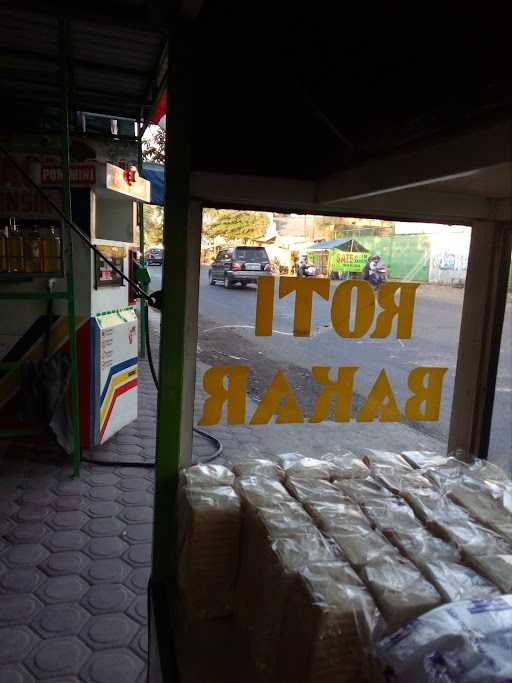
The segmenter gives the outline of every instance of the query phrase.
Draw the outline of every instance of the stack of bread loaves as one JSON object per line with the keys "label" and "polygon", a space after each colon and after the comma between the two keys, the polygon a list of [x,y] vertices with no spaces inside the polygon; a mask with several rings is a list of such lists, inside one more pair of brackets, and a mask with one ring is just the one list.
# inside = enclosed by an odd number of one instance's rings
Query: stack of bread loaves
{"label": "stack of bread loaves", "polygon": [[283,454],[275,462],[259,459],[247,461],[230,468],[219,466],[195,466],[182,472],[178,501],[179,549],[178,568],[179,588],[190,619],[205,619],[232,614],[237,627],[249,640],[252,657],[264,683],[353,683],[370,680],[369,658],[373,638],[388,634],[446,602],[493,597],[512,590],[512,514],[508,505],[512,488],[506,476],[498,468],[477,463],[470,465],[426,451],[408,451],[403,454],[368,449],[359,457],[350,452],[329,454],[317,459],[294,453]]}

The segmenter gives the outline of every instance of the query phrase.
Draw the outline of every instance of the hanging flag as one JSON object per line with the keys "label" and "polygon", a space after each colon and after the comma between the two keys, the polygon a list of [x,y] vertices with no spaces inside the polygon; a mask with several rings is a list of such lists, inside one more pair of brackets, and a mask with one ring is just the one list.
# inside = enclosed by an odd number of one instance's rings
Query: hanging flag
{"label": "hanging flag", "polygon": [[166,122],[167,100],[167,91],[164,91],[159,100],[156,107],[154,112],[150,120],[153,123],[160,126],[162,129],[166,130]]}

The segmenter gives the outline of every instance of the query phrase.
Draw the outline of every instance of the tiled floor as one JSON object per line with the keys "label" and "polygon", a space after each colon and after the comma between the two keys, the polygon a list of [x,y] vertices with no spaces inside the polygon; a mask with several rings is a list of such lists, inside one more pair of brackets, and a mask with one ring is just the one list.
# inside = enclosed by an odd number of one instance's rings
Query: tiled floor
{"label": "tiled floor", "polygon": [[139,468],[109,468],[84,464],[80,481],[70,479],[71,469],[67,463],[59,463],[51,452],[10,450],[1,467],[0,488],[1,533],[0,554],[0,683],[22,683],[34,680],[71,683],[84,680],[93,683],[127,683],[145,680],[147,645],[146,589],[150,571],[153,471]]}
{"label": "tiled floor", "polygon": [[[150,572],[154,470],[150,468],[106,466],[83,463],[79,480],[72,479],[69,458],[50,447],[34,448],[10,447],[0,464],[0,683],[27,683],[33,681],[47,681],[53,683],[128,683],[145,681],[147,649],[147,584]],[[101,448],[83,455],[104,461],[154,462],[156,396],[145,364],[141,364],[140,405],[139,419]]]}

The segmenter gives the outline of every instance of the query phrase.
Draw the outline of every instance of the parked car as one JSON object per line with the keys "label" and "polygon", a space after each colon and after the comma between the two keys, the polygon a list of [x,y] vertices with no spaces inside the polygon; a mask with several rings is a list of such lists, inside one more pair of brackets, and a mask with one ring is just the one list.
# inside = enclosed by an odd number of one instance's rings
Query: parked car
{"label": "parked car", "polygon": [[256,284],[259,276],[271,275],[271,267],[269,258],[265,248],[252,246],[239,246],[221,250],[211,265],[208,276],[210,285],[214,286],[218,282],[222,282],[226,288],[231,288],[235,283],[239,283],[243,287],[250,283]]}
{"label": "parked car", "polygon": [[145,255],[145,259],[146,265],[162,265],[164,258],[164,248],[152,248],[147,251]]}

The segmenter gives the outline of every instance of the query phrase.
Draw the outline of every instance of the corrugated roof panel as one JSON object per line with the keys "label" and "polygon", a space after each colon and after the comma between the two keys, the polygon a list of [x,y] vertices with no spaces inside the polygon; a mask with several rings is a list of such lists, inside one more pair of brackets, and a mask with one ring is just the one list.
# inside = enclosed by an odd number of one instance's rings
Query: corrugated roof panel
{"label": "corrugated roof panel", "polygon": [[115,29],[111,27],[82,22],[73,22],[72,27],[73,57],[99,63],[140,70],[146,70],[152,68],[162,47],[163,40],[161,35],[124,28]]}
{"label": "corrugated roof panel", "polygon": [[95,70],[78,67],[74,71],[74,85],[79,88],[98,89],[98,91],[106,90],[117,91],[124,91],[134,94],[145,94],[146,78],[143,76],[132,76],[112,71],[101,73],[101,70]]}
{"label": "corrugated roof panel", "polygon": [[[72,105],[91,111],[117,116],[139,117],[155,67],[165,43],[165,38],[159,30],[149,30],[144,24],[144,18],[147,13],[147,0],[123,0],[135,21],[140,12],[142,29],[123,26],[112,23],[112,17],[105,21],[91,13],[91,19],[84,20],[76,16],[87,16],[87,8],[77,9],[77,15],[71,10],[69,22],[69,39],[71,58],[72,88],[71,97]],[[59,30],[58,17],[51,13],[18,11],[12,2],[10,8],[0,7],[0,79],[3,100],[15,99],[28,102],[54,104],[59,102],[61,85],[59,53]],[[122,12],[118,21],[122,24],[124,17]]]}

